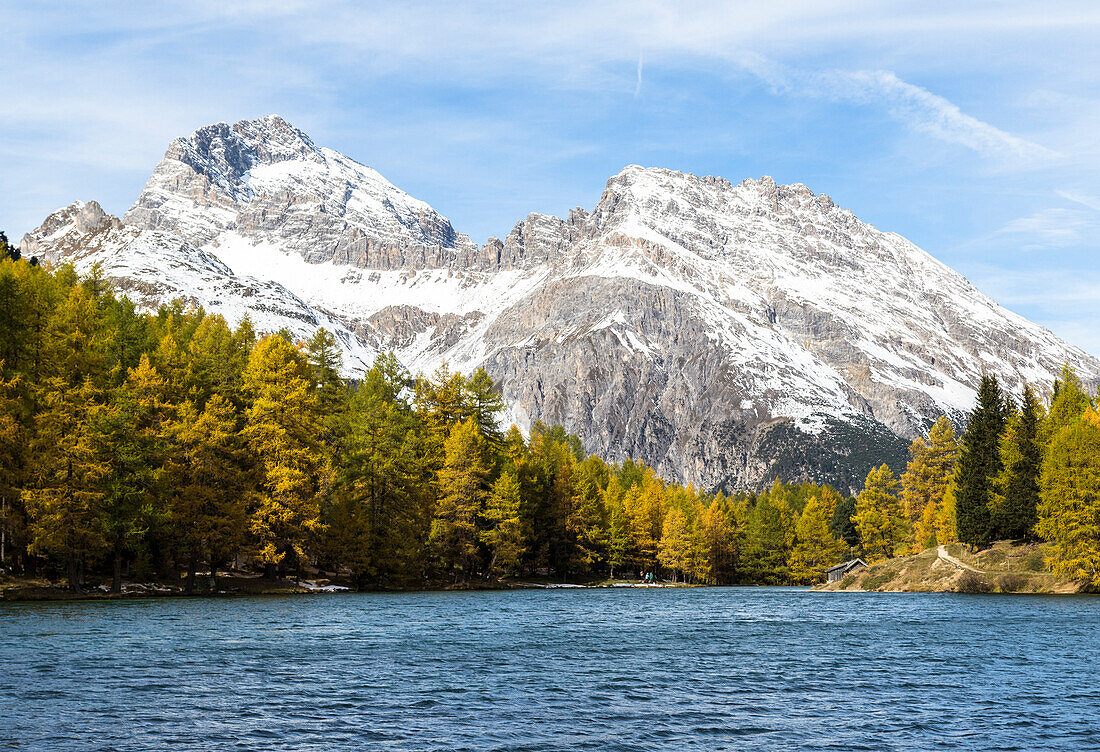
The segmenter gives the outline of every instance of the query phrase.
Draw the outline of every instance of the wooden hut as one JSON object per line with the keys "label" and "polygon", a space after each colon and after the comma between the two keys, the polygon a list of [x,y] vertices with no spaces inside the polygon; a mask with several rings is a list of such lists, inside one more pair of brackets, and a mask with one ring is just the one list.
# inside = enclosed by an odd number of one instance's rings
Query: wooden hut
{"label": "wooden hut", "polygon": [[825,572],[828,583],[829,582],[839,581],[849,574],[869,566],[860,557],[828,568]]}

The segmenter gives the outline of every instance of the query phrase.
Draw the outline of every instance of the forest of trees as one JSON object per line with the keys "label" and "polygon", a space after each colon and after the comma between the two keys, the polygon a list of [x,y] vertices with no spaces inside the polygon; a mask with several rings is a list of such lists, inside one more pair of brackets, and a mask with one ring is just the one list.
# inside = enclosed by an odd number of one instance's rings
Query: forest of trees
{"label": "forest of trees", "polygon": [[1029,389],[1018,407],[1010,404],[990,378],[983,382],[980,402],[960,443],[946,418],[912,446],[912,462],[898,480],[886,466],[873,470],[858,498],[845,498],[829,486],[773,484],[766,492],[725,496],[665,482],[641,462],[610,463],[583,453],[580,441],[559,426],[533,425],[528,436],[501,424],[502,398],[484,369],[467,376],[442,368],[432,375],[409,375],[392,355],[382,355],[360,380],[342,379],[338,342],[323,329],[305,343],[284,332],[258,337],[247,321],[232,329],[222,318],[175,304],[148,315],[114,293],[96,271],[81,279],[69,265],[52,270],[0,253],[0,566],[15,574],[63,578],[74,591],[100,580],[118,592],[123,578],[181,582],[188,591],[214,587],[218,571],[243,567],[272,578],[309,571],[334,572],[360,587],[469,583],[515,576],[586,580],[654,573],[663,578],[700,583],[811,583],[828,567],[851,556],[890,557],[956,538],[977,545],[1001,536],[1052,540],[1059,570],[1097,577],[1097,458],[1100,422],[1092,401],[1067,369],[1047,412]]}
{"label": "forest of trees", "polygon": [[586,579],[646,574],[701,583],[810,582],[851,550],[829,527],[842,497],[830,487],[776,485],[766,493],[727,497],[665,482],[640,462],[613,465],[583,453],[580,441],[558,426],[534,425],[527,436],[501,425],[502,399],[484,369],[467,377],[443,368],[428,377],[407,374],[392,355],[382,356],[360,380],[343,380],[337,342],[323,329],[305,343],[284,332],[258,338],[247,321],[232,330],[222,318],[176,304],[147,315],[113,293],[97,272],[80,279],[68,265],[53,271],[9,258],[0,262],[0,439],[0,563],[11,572],[63,577],[74,590],[102,577],[117,591],[124,576],[207,587],[220,569],[240,565],[274,578],[308,568],[340,573],[360,586],[468,582],[512,575]]}
{"label": "forest of trees", "polygon": [[997,540],[1049,542],[1048,562],[1055,573],[1100,585],[1100,418],[1096,399],[1090,396],[1068,364],[1056,381],[1047,407],[1029,385],[1016,401],[1003,392],[994,376],[982,378],[975,408],[968,417],[966,431],[959,440],[950,421],[943,417],[910,447],[910,462],[899,480],[886,465],[871,471],[855,504],[854,522],[860,550],[871,560],[918,552],[935,545],[961,541],[979,549]]}

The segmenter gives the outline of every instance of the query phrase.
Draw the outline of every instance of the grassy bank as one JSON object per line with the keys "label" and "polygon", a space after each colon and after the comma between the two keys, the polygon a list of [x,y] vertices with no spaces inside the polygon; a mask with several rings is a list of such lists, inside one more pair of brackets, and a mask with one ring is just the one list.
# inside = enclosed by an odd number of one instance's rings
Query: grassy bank
{"label": "grassy bank", "polygon": [[1035,594],[1071,594],[1089,592],[1086,583],[1058,576],[1048,571],[1046,564],[1046,546],[1042,544],[1018,544],[999,542],[986,549],[974,552],[963,544],[953,544],[938,548],[930,548],[918,554],[885,560],[846,577],[841,581],[818,586],[819,590],[840,591],[919,592],[1008,593]]}

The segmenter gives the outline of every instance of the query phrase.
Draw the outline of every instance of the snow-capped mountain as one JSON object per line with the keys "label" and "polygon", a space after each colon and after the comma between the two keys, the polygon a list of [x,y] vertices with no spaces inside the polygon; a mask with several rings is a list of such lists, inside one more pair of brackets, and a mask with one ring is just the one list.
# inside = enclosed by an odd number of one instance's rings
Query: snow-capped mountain
{"label": "snow-capped mountain", "polygon": [[311,263],[327,262],[384,268],[402,268],[409,265],[443,266],[459,254],[476,253],[476,246],[464,236],[458,236],[449,222],[426,204],[396,188],[375,171],[331,150],[316,147],[310,138],[275,114],[258,120],[208,126],[172,142],[135,203],[123,217],[126,224],[172,232],[198,245],[224,243],[227,232],[298,254]]}
{"label": "snow-capped mountain", "polygon": [[300,298],[278,283],[236,274],[216,257],[172,233],[124,225],[118,218],[105,213],[97,202],[78,202],[52,213],[38,229],[24,236],[20,247],[29,254],[53,263],[70,261],[79,273],[87,274],[97,264],[105,278],[142,308],[151,310],[177,299],[202,307],[209,313],[222,315],[234,327],[247,316],[259,332],[286,330],[305,340],[322,327],[333,333],[344,349],[346,374],[353,375],[369,367],[378,353],[338,320],[305,304]]}
{"label": "snow-capped mountain", "polygon": [[801,184],[778,186],[768,177],[734,185],[723,179],[631,166],[612,178],[592,213],[577,208],[566,219],[533,214],[479,248],[428,205],[405,194],[369,168],[314,143],[279,117],[209,126],[172,143],[133,207],[102,237],[75,224],[59,244],[54,216],[24,242],[73,259],[93,251],[115,261],[111,276],[145,290],[144,304],[181,295],[215,310],[209,299],[250,312],[257,301],[228,292],[233,284],[264,285],[313,314],[315,325],[337,325],[355,368],[372,351],[391,350],[412,370],[429,371],[445,362],[464,372],[483,364],[500,384],[515,423],[560,422],[609,460],[632,456],[652,463],[662,474],[707,486],[754,486],[775,477],[824,479],[853,487],[873,463],[901,458],[908,443],[943,412],[957,416],[970,409],[981,373],[994,372],[1014,392],[1026,381],[1046,388],[1067,360],[1088,380],[1100,379],[1100,362],[985,297],[965,279],[898,235],[880,232]]}

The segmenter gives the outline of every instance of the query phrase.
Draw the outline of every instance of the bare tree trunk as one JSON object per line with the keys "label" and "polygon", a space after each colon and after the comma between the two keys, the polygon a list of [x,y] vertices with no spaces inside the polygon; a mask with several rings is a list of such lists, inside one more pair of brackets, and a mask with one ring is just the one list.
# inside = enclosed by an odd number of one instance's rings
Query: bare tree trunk
{"label": "bare tree trunk", "polygon": [[185,594],[189,595],[193,593],[197,567],[197,551],[192,547],[189,556],[187,578],[185,585]]}
{"label": "bare tree trunk", "polygon": [[210,588],[211,592],[216,592],[217,588],[217,560],[214,554],[210,553]]}
{"label": "bare tree trunk", "polygon": [[0,565],[6,561],[6,542],[7,520],[8,504],[6,494],[2,499],[2,503],[0,503]]}
{"label": "bare tree trunk", "polygon": [[79,593],[78,571],[78,567],[75,553],[69,552],[67,560],[67,576],[69,588],[72,593]]}
{"label": "bare tree trunk", "polygon": [[112,593],[117,594],[121,592],[121,552],[116,549],[113,560],[113,571],[111,591]]}

